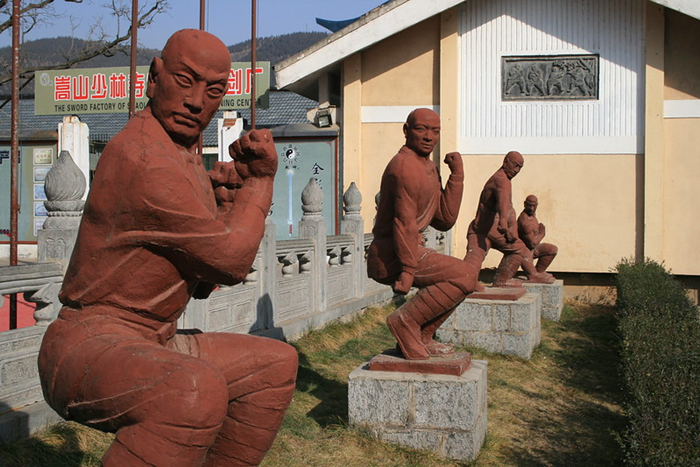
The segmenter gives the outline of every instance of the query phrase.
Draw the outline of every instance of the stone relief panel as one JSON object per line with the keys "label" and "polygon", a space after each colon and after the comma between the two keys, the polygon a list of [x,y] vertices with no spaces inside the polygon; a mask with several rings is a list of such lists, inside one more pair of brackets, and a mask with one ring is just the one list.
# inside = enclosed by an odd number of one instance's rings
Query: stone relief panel
{"label": "stone relief panel", "polygon": [[502,84],[502,100],[507,101],[534,100],[597,100],[599,96],[599,55],[561,55],[545,56],[501,56]]}

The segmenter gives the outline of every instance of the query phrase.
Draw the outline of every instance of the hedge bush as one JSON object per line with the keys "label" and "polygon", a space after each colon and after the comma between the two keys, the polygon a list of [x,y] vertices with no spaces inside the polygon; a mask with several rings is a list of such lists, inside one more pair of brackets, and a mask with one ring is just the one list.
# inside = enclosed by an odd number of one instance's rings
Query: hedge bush
{"label": "hedge bush", "polygon": [[624,260],[617,265],[617,280],[619,325],[622,341],[621,353],[622,371],[628,393],[626,408],[630,420],[628,428],[621,438],[627,464],[635,466],[700,466],[700,319],[697,308],[688,297],[684,288],[661,264],[650,260],[638,262]]}

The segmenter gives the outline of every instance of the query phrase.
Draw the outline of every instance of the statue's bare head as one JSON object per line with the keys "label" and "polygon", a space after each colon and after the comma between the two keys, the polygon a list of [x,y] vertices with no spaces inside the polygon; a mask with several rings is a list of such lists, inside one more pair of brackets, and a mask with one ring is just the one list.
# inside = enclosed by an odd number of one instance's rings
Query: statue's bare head
{"label": "statue's bare head", "polygon": [[532,194],[527,196],[524,202],[524,208],[525,212],[529,215],[534,215],[537,209],[538,205],[538,199],[534,194],[533,196]]}
{"label": "statue's bare head", "polygon": [[173,141],[185,147],[190,147],[195,144],[201,133],[209,123],[218,108],[227,88],[231,60],[229,51],[219,39],[207,32],[193,29],[184,29],[173,34],[167,42],[162,52],[162,57],[153,59],[150,70],[147,93],[154,117],[159,121]]}
{"label": "statue's bare head", "polygon": [[440,132],[440,118],[438,114],[432,110],[425,108],[414,109],[408,116],[407,120],[403,127],[403,131],[406,138],[406,146],[414,151],[420,156],[427,157],[433,150],[439,140]]}
{"label": "statue's bare head", "polygon": [[517,175],[524,165],[524,158],[519,152],[515,151],[511,151],[506,154],[504,159],[502,167],[507,177],[510,179],[514,178]]}

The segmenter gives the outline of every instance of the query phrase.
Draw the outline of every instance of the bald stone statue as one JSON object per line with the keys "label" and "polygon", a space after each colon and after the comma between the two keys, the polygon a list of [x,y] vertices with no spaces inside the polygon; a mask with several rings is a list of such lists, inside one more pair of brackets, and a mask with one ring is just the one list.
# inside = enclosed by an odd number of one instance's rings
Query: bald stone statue
{"label": "bald stone statue", "polygon": [[521,265],[531,282],[554,283],[554,277],[545,272],[538,272],[533,265],[532,253],[518,236],[517,225],[512,200],[512,180],[520,171],[524,165],[524,158],[518,151],[510,151],[505,157],[502,165],[487,181],[481,193],[475,219],[469,225],[467,236],[468,243],[465,261],[471,266],[480,268],[490,248],[495,248],[504,254],[494,279],[494,287],[514,287],[522,286],[521,282],[514,277]]}
{"label": "bald stone statue", "polygon": [[545,272],[556,256],[558,252],[557,246],[549,243],[543,243],[542,241],[546,233],[545,226],[539,222],[536,216],[536,211],[538,207],[538,198],[534,195],[528,195],[524,202],[524,209],[518,217],[518,236],[532,252],[533,260],[537,260],[535,267],[536,271],[541,273]]}
{"label": "bald stone statue", "polygon": [[256,255],[271,202],[277,159],[271,135],[268,130],[252,131],[229,147],[233,162],[217,164],[216,170],[208,175],[195,151],[199,136],[211,120],[227,90],[231,56],[225,45],[211,34],[197,30],[176,31],[151,65],[147,92],[149,102],[106,147],[100,159],[82,220],[77,241],[59,296],[64,306],[45,334],[39,357],[39,368],[45,400],[63,417],[105,431],[116,432],[116,439],[104,455],[101,465],[123,467],[148,466],[257,466],[273,442],[293,393],[297,369],[297,353],[290,345],[272,339],[227,333],[177,332],[177,321],[191,296],[206,298],[217,284],[233,285],[244,280]]}
{"label": "bald stone statue", "polygon": [[439,139],[440,119],[438,114],[428,109],[415,109],[409,116],[403,128],[406,143],[392,159],[383,173],[373,241],[368,251],[368,275],[378,282],[392,286],[394,293],[405,294],[413,287],[420,288],[416,294],[387,318],[387,323],[405,358],[411,360],[423,360],[453,352],[452,346],[434,341],[434,333],[467,295],[476,289],[479,270],[456,258],[438,253],[424,246],[423,231],[429,226],[445,231],[450,229],[457,219],[463,190],[463,167],[460,153],[448,153],[444,160],[452,172],[443,190],[436,166],[429,157]]}

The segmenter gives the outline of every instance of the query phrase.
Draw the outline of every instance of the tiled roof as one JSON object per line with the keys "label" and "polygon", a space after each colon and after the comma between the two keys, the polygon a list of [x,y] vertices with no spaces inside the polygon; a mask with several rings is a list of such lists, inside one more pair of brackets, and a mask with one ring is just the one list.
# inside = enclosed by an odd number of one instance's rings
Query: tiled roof
{"label": "tiled roof", "polygon": [[[280,91],[270,91],[270,105],[268,109],[256,109],[256,126],[262,128],[269,128],[284,125],[307,123],[306,111],[317,106],[317,102],[292,92]],[[52,115],[34,115],[34,100],[21,100],[19,122],[20,138],[27,140],[51,140],[57,138],[57,126],[62,120],[62,116]],[[127,114],[85,114],[79,116],[82,122],[86,123],[90,130],[90,138],[94,141],[107,142],[118,132],[122,129],[127,120]],[[11,105],[9,104],[0,110],[0,141],[9,141],[10,137],[11,111]],[[218,111],[210,124],[204,132],[204,146],[217,146],[217,126],[216,119],[222,117],[222,111]],[[246,122],[250,123],[250,109],[239,111]]]}

